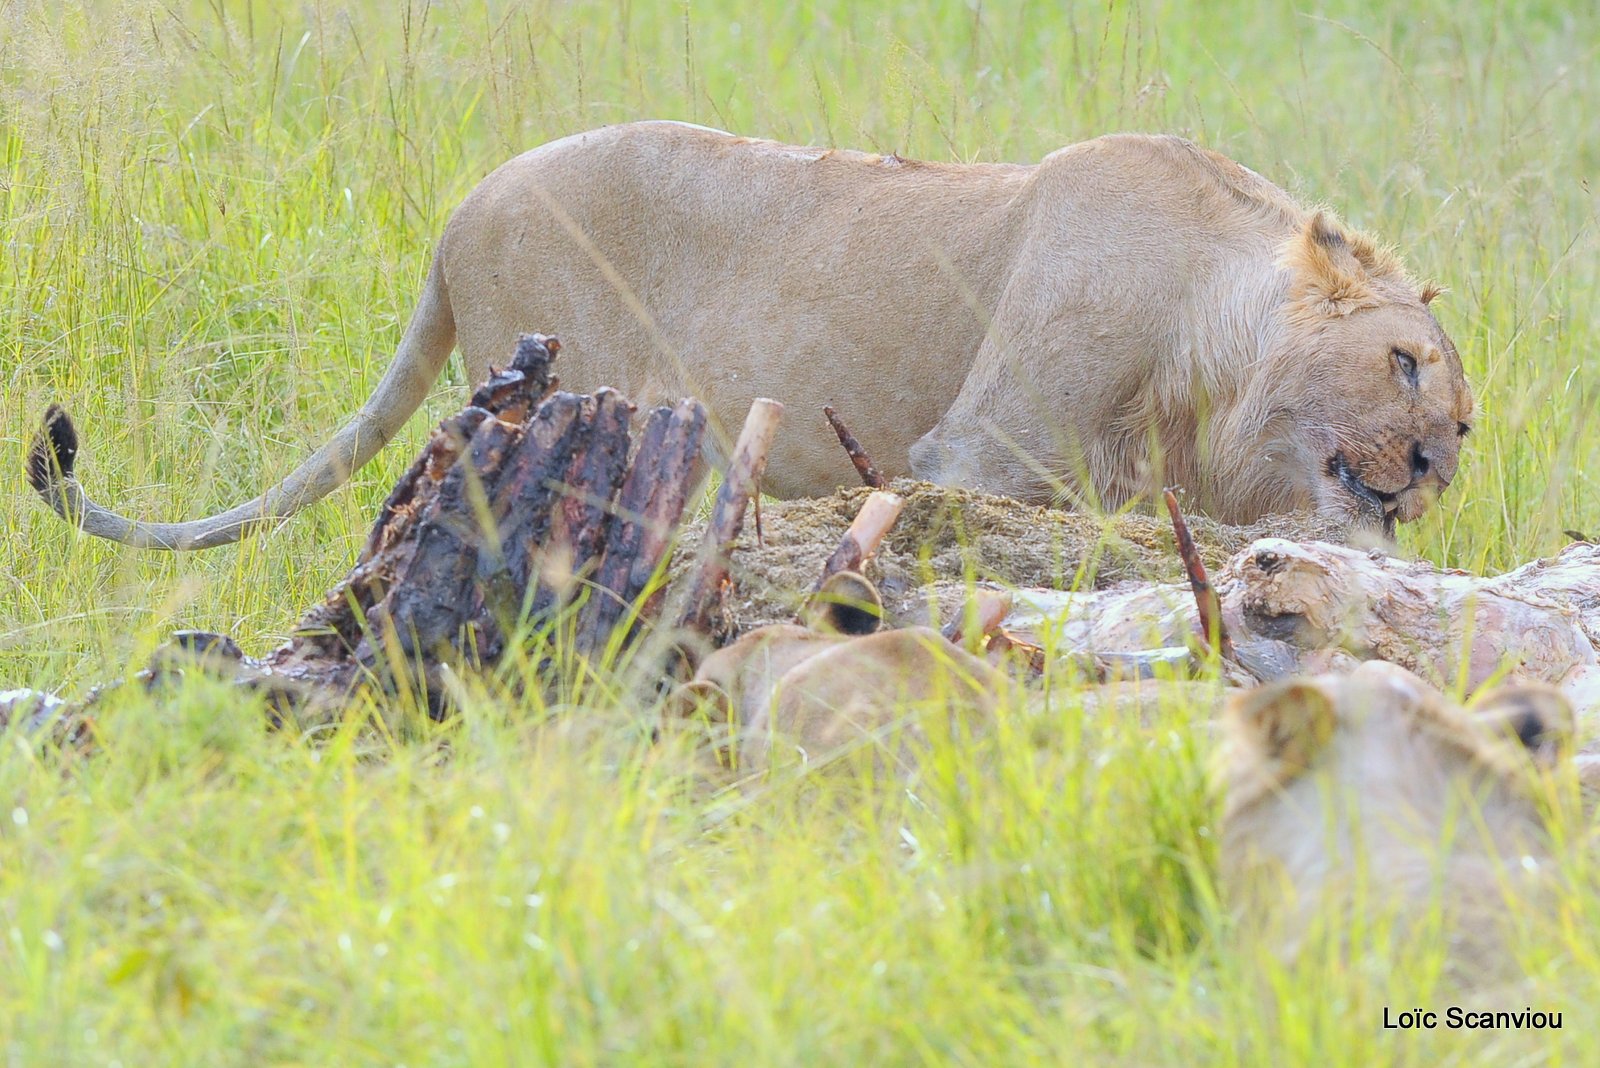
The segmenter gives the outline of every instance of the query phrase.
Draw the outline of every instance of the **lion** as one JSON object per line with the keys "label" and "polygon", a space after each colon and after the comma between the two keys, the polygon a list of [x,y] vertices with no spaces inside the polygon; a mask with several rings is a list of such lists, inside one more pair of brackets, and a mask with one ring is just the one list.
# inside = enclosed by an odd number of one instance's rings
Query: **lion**
{"label": "lion", "polygon": [[772,624],[753,630],[705,657],[691,681],[678,688],[663,706],[662,727],[669,732],[697,726],[718,769],[743,777],[779,768],[825,764],[858,749],[870,749],[875,767],[912,772],[942,713],[953,732],[977,729],[993,717],[1006,680],[1001,670],[949,641],[931,627],[882,629],[881,601],[873,584],[856,572],[841,572],[830,577],[809,601],[800,624]]}
{"label": "lion", "polygon": [[756,396],[774,397],[798,413],[772,450],[763,489],[784,498],[832,492],[847,468],[819,409],[835,405],[885,471],[1032,501],[1120,507],[1167,483],[1187,487],[1196,508],[1232,524],[1295,509],[1316,509],[1354,528],[1391,534],[1394,522],[1415,520],[1453,479],[1474,406],[1458,353],[1429,307],[1439,288],[1416,283],[1393,253],[1226,157],[1173,135],[1112,134],[1059,149],[1036,164],[926,162],[854,151],[800,147],[674,122],[615,125],[555,140],[506,162],[472,190],[444,228],[409,326],[385,375],[353,419],[282,482],[250,502],[193,522],[146,524],[90,501],[73,475],[78,439],[64,412],[53,407],[29,461],[29,479],[56,511],[93,535],[148,548],[197,549],[231,542],[326,495],[369,460],[420,405],[457,344],[470,382],[479,382],[524,331],[556,331],[563,341],[562,377],[583,391],[607,384],[640,401],[696,395],[712,413],[713,462]]}
{"label": "lion", "polygon": [[1417,676],[1393,664],[1372,660],[1348,674],[1302,677],[1244,692],[1232,699],[1224,715],[1224,810],[1220,847],[1223,888],[1247,927],[1291,962],[1320,934],[1342,940],[1350,931],[1371,930],[1379,913],[1407,930],[1437,910],[1449,927],[1452,965],[1491,969],[1507,960],[1506,900],[1537,899],[1553,885],[1553,846],[1539,802],[1545,776],[1570,762],[1575,714],[1559,691],[1540,683],[1512,683],[1487,692],[1464,710],[1448,702]]}

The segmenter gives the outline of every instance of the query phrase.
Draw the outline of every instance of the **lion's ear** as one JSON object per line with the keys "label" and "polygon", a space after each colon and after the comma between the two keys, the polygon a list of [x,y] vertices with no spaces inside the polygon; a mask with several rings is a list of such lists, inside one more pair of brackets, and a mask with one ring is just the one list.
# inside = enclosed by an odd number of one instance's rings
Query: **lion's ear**
{"label": "lion's ear", "polygon": [[1427,281],[1421,287],[1419,296],[1421,303],[1425,306],[1429,305],[1435,299],[1448,291],[1445,287],[1435,281]]}
{"label": "lion's ear", "polygon": [[1559,690],[1546,685],[1530,683],[1514,683],[1498,687],[1477,698],[1468,706],[1468,712],[1479,725],[1522,746],[1539,765],[1551,766],[1568,750],[1575,731],[1575,714],[1569,701]]}
{"label": "lion's ear", "polygon": [[884,610],[880,595],[875,585],[858,572],[842,571],[829,576],[808,599],[801,613],[802,619],[806,625],[817,631],[852,636],[870,635],[882,629]]}
{"label": "lion's ear", "polygon": [[1377,266],[1380,253],[1367,239],[1350,235],[1329,215],[1318,210],[1289,243],[1284,254],[1284,264],[1292,272],[1291,297],[1328,316],[1343,316],[1361,308],[1372,307],[1378,303],[1363,256]]}
{"label": "lion's ear", "polygon": [[1280,777],[1296,774],[1307,769],[1332,736],[1335,723],[1335,712],[1332,700],[1320,686],[1308,679],[1291,679],[1245,691],[1230,700],[1226,714],[1232,725],[1235,737]]}

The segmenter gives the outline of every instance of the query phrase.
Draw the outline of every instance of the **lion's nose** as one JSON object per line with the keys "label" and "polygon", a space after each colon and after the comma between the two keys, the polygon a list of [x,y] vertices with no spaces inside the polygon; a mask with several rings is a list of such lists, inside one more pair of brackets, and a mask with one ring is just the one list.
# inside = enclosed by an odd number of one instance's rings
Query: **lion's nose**
{"label": "lion's nose", "polygon": [[1411,458],[1411,468],[1412,484],[1415,485],[1427,476],[1431,468],[1431,462],[1429,456],[1420,443],[1414,443]]}
{"label": "lion's nose", "polygon": [[1441,490],[1449,485],[1451,479],[1443,468],[1436,468],[1427,449],[1418,441],[1413,446],[1411,461],[1411,486],[1415,487],[1423,483],[1431,474]]}

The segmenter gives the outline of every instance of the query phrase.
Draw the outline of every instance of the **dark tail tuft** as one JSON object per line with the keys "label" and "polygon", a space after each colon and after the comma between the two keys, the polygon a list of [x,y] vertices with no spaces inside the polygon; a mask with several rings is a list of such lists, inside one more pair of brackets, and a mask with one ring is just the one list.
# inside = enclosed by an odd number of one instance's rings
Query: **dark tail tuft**
{"label": "dark tail tuft", "polygon": [[78,437],[74,426],[66,411],[58,404],[52,404],[46,411],[42,426],[31,445],[26,463],[27,479],[36,491],[48,495],[51,488],[61,480],[72,476],[78,449]]}

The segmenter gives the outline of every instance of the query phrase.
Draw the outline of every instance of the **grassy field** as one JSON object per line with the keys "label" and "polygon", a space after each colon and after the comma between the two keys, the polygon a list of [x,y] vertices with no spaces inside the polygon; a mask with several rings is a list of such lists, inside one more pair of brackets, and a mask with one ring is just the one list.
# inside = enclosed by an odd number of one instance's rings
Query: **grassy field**
{"label": "grassy field", "polygon": [[[95,495],[137,514],[178,519],[235,503],[278,479],[351,412],[388,362],[449,209],[497,162],[553,136],[632,117],[676,117],[770,137],[945,159],[1035,159],[1055,146],[1114,128],[1187,134],[1400,244],[1414,269],[1451,287],[1439,307],[1481,400],[1460,476],[1439,509],[1401,536],[1408,549],[1445,564],[1495,569],[1558,547],[1563,529],[1600,530],[1600,330],[1588,314],[1600,304],[1600,16],[1582,4],[1009,4],[945,2],[395,4],[0,0],[0,685],[77,689],[130,670],[175,626],[223,629],[264,650],[346,569],[381,497],[461,386],[456,368],[397,443],[345,490],[279,530],[237,547],[184,557],[135,552],[77,537],[36,502],[21,476],[22,453],[48,400],[68,402],[87,439],[83,474]],[[310,739],[262,732],[260,710],[199,686],[163,703],[122,702],[102,718],[108,751],[76,766],[8,737],[0,754],[0,1054],[10,1064],[987,1064],[1074,1061],[1115,1064],[1600,1063],[1600,896],[1588,871],[1521,949],[1529,980],[1479,1007],[1565,1009],[1563,1032],[1403,1035],[1379,1030],[1381,1006],[1436,1005],[1437,952],[1396,953],[1367,969],[1313,968],[1292,982],[1234,944],[1215,896],[1207,736],[1194,709],[1171,707],[1147,725],[1082,716],[1068,694],[1040,722],[943,755],[916,794],[787,781],[745,798],[705,798],[640,741],[639,711],[602,696],[530,710],[483,698],[442,729],[405,721],[391,738],[343,725]]]}

